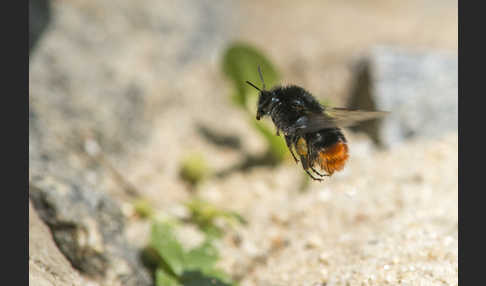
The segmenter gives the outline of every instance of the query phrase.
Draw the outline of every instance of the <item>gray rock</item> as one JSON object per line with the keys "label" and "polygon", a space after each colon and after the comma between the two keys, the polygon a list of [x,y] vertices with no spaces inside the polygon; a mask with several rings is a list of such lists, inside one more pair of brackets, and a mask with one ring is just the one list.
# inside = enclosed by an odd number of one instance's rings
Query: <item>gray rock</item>
{"label": "gray rock", "polygon": [[50,4],[48,0],[29,0],[29,52],[31,52],[38,42],[40,37],[44,32],[48,25],[51,19],[51,13]]}
{"label": "gray rock", "polygon": [[141,264],[138,251],[127,244],[123,235],[123,215],[115,202],[104,193],[82,187],[72,182],[62,181],[53,177],[33,177],[30,186],[30,197],[35,208],[51,230],[55,241],[61,251],[75,268],[95,279],[103,279],[108,285],[113,281],[117,281],[124,285],[152,285],[151,277],[146,268]]}
{"label": "gray rock", "polygon": [[92,140],[98,143],[104,154],[116,161],[123,160],[124,153],[141,147],[151,134],[152,121],[150,110],[155,101],[171,102],[175,96],[160,87],[172,86],[192,71],[191,66],[196,62],[203,60],[207,62],[221,51],[231,36],[231,25],[226,16],[232,14],[232,1],[217,2],[192,0],[170,1],[147,0],[139,1],[122,0],[118,1],[64,1],[51,3],[51,21],[41,43],[31,55],[29,70],[29,168],[31,175],[55,174],[59,176],[87,181],[94,171],[99,179],[107,175],[95,164],[75,165],[75,160],[66,160],[83,151],[86,142]]}
{"label": "gray rock", "polygon": [[29,285],[36,286],[49,286],[53,285],[66,286],[77,286],[85,285],[84,280],[70,264],[56,246],[49,229],[39,217],[29,200]]}
{"label": "gray rock", "polygon": [[349,107],[356,108],[387,111],[391,113],[382,119],[365,122],[353,129],[368,133],[380,146],[391,147],[416,136],[425,137],[437,137],[448,131],[458,130],[458,64],[457,55],[444,52],[414,52],[392,47],[375,47],[369,55],[359,60],[356,66],[354,82]]}
{"label": "gray rock", "polygon": [[[232,1],[221,2],[192,0],[172,1],[144,0],[139,1],[122,0],[118,1],[53,1],[50,6],[51,20],[42,39],[30,55],[29,76],[29,174],[31,181],[31,196],[42,217],[48,224],[60,249],[77,269],[88,275],[121,281],[126,285],[148,285],[152,283],[145,269],[139,264],[136,250],[128,247],[123,237],[123,217],[115,203],[103,193],[109,189],[115,194],[110,166],[123,165],[128,152],[140,149],[150,136],[154,114],[149,112],[156,101],[162,106],[173,101],[174,95],[166,90],[192,71],[194,63],[200,61],[209,62],[224,46],[231,36],[231,29],[226,17],[232,13]],[[103,164],[99,159],[102,155],[111,164]]]}

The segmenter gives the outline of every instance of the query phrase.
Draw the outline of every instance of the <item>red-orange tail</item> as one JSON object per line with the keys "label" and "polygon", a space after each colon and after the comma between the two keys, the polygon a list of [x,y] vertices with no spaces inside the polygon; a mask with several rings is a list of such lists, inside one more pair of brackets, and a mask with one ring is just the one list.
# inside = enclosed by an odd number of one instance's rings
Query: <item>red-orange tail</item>
{"label": "red-orange tail", "polygon": [[349,157],[347,144],[339,140],[338,142],[323,151],[319,152],[319,163],[320,167],[324,170],[331,176],[335,171],[339,171],[343,169],[346,161]]}

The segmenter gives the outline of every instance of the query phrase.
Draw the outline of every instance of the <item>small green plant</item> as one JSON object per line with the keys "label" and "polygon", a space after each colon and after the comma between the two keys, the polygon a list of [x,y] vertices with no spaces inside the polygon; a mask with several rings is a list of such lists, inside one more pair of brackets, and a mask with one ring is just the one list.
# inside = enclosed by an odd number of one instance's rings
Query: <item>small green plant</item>
{"label": "small green plant", "polygon": [[208,177],[210,173],[210,169],[204,157],[201,153],[194,152],[182,160],[180,170],[180,175],[183,180],[188,182],[190,185],[194,186],[198,184]]}
{"label": "small green plant", "polygon": [[132,204],[137,215],[142,218],[149,218],[153,216],[154,214],[154,210],[152,206],[148,200],[141,198],[140,199],[136,199]]}
{"label": "small green plant", "polygon": [[175,230],[184,220],[172,218],[163,213],[156,214],[149,202],[140,200],[134,203],[135,209],[140,216],[153,219],[150,242],[143,252],[143,260],[147,267],[154,271],[156,286],[190,286],[194,285],[233,286],[237,285],[228,275],[215,265],[220,258],[214,243],[223,233],[223,229],[214,223],[219,217],[230,223],[247,223],[240,215],[234,212],[220,209],[202,200],[194,198],[185,204],[190,212],[189,222],[197,225],[204,235],[204,241],[198,246],[188,250],[184,248],[175,235]]}
{"label": "small green plant", "polygon": [[176,238],[174,234],[175,223],[168,220],[164,221],[156,221],[152,226],[152,230],[150,244],[145,253],[146,259],[150,259],[151,264],[155,266],[155,278],[157,286],[189,286],[196,285],[231,286],[236,285],[226,273],[216,267],[215,265],[220,256],[213,245],[211,239],[206,239],[201,245],[186,251]]}
{"label": "small green plant", "polygon": [[186,205],[190,212],[190,221],[198,226],[199,229],[205,233],[208,238],[218,238],[222,236],[223,232],[220,226],[216,225],[216,220],[220,218],[226,222],[233,225],[237,223],[246,224],[245,219],[237,213],[232,211],[223,210],[209,203],[199,199],[195,198],[187,202]]}
{"label": "small green plant", "polygon": [[270,87],[278,83],[280,77],[278,72],[275,67],[268,58],[255,48],[247,44],[241,43],[235,43],[226,50],[223,57],[223,73],[230,79],[233,84],[234,90],[232,97],[234,103],[247,112],[251,125],[255,127],[262,135],[267,143],[267,153],[272,163],[281,163],[285,158],[290,158],[283,138],[275,135],[275,131],[266,124],[255,119],[258,96],[258,92],[253,88],[244,82],[248,80],[254,83],[261,83],[256,67],[260,66],[262,70],[266,85]]}

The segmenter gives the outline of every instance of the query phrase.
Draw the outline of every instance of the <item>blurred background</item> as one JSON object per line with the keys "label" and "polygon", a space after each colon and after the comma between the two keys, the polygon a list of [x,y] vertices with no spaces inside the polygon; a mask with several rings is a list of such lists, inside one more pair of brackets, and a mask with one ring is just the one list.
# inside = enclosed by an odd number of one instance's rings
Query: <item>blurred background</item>
{"label": "blurred background", "polygon": [[[457,1],[447,0],[246,1],[168,0],[117,1],[67,0],[29,0],[29,165],[30,193],[29,275],[32,285],[434,285],[457,285],[457,76],[458,16]],[[350,159],[345,169],[322,182],[312,182],[294,161],[269,120],[255,121],[257,92],[244,84],[245,79],[260,85],[256,67],[261,64],[267,86],[293,84],[304,87],[325,105],[390,111],[388,117],[343,130],[349,141]],[[46,264],[52,272],[42,271]]]}

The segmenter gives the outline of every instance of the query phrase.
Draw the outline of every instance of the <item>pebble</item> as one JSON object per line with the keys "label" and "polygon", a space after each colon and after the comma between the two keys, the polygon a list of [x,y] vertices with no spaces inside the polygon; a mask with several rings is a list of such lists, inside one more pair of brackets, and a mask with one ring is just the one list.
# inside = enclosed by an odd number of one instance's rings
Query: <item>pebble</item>
{"label": "pebble", "polygon": [[329,255],[330,257],[329,253],[325,252],[324,252],[320,254],[319,259],[320,262],[327,265],[329,264]]}
{"label": "pebble", "polygon": [[308,239],[306,243],[306,247],[309,248],[318,248],[322,246],[322,242],[321,238],[316,235],[311,235]]}
{"label": "pebble", "polygon": [[327,268],[322,268],[320,271],[322,282],[326,282],[329,278],[329,272]]}

